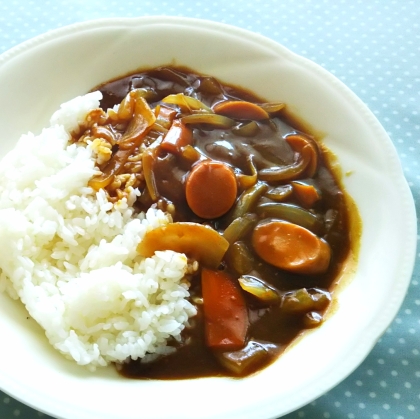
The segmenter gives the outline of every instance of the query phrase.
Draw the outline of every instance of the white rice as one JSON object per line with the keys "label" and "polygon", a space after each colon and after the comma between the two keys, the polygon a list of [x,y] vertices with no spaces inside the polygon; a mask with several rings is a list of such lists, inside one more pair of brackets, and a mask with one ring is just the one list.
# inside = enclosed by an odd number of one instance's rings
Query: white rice
{"label": "white rice", "polygon": [[149,209],[146,214],[134,214],[131,206],[139,191],[133,190],[130,197],[113,204],[108,202],[102,190],[96,193],[86,184],[96,172],[94,154],[89,147],[69,143],[70,135],[84,119],[88,111],[99,106],[100,92],[94,92],[66,103],[51,117],[51,126],[44,129],[40,135],[28,134],[21,137],[16,146],[0,163],[0,291],[6,291],[14,298],[20,298],[30,314],[44,329],[51,344],[65,356],[91,369],[131,358],[135,359],[170,351],[167,340],[172,337],[178,339],[189,318],[197,313],[188,300],[188,283],[183,279],[188,262],[185,256],[171,251],[158,252],[151,258],[143,259],[136,254],[136,246],[147,231],[170,222],[165,214],[159,210]]}

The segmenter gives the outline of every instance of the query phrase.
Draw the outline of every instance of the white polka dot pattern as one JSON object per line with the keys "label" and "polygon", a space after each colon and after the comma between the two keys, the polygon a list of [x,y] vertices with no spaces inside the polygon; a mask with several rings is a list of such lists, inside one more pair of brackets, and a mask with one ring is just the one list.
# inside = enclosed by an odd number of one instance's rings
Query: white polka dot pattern
{"label": "white polka dot pattern", "polygon": [[[416,0],[319,0],[315,2],[308,0],[252,0],[182,1],[178,0],[164,1],[66,1],[9,0],[0,2],[0,53],[40,33],[75,22],[104,17],[132,17],[146,15],[167,15],[203,18],[230,24],[261,33],[321,65],[334,74],[346,84],[370,107],[387,131],[396,147],[419,212],[420,200],[420,22],[420,2]],[[420,415],[420,284],[420,253],[418,253],[415,270],[406,299],[396,318],[363,364],[343,382],[320,398],[290,414],[285,419],[319,419],[324,418],[357,419],[361,418],[382,419],[418,419]],[[47,416],[20,403],[0,391],[0,418],[5,419],[20,418],[33,419]]]}

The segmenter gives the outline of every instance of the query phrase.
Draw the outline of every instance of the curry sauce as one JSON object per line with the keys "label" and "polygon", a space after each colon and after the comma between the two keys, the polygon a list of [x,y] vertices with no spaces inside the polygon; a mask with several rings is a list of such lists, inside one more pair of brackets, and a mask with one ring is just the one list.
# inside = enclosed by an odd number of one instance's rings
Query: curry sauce
{"label": "curry sauce", "polygon": [[[134,205],[139,212],[154,206],[170,213],[176,226],[199,225],[218,233],[227,244],[215,266],[206,266],[198,260],[198,268],[187,273],[192,301],[199,311],[182,334],[182,341],[169,343],[174,349],[172,353],[147,362],[129,360],[116,368],[126,377],[172,379],[211,376],[246,376],[270,364],[305,330],[320,326],[331,303],[334,287],[351,248],[349,215],[344,192],[331,166],[324,149],[310,132],[306,132],[287,112],[287,104],[269,103],[244,89],[221,83],[215,78],[199,74],[185,68],[163,67],[138,72],[98,86],[103,95],[101,106],[105,110],[116,105],[127,106],[131,91],[143,99],[154,115],[141,145],[133,143],[138,125],[123,123],[116,118],[114,123],[97,130],[97,136],[112,137],[109,148],[112,157],[101,168],[105,175],[95,184],[107,189],[110,200],[120,198],[123,187],[108,178],[116,172],[130,174],[141,194]],[[228,339],[209,337],[210,329],[219,326],[209,324],[212,308],[206,304],[210,280],[204,279],[209,276],[228,278],[224,285],[236,296],[231,300],[243,308],[230,315],[244,318],[239,335]],[[312,254],[296,259],[297,247]],[[229,307],[220,308],[224,301],[214,301],[221,311],[229,312]],[[264,249],[278,246],[270,258]],[[195,259],[193,245],[187,253],[188,258]],[[134,158],[134,150],[139,154],[143,146],[141,161]],[[298,240],[314,243],[301,245]],[[295,260],[289,262],[288,251]],[[287,235],[293,236],[288,242]]]}

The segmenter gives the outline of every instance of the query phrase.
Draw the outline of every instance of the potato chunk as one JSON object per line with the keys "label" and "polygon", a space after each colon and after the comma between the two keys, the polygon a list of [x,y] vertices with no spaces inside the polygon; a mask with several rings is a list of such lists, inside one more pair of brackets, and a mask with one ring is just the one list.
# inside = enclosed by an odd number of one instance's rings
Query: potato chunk
{"label": "potato chunk", "polygon": [[196,223],[188,222],[180,222],[165,225],[150,231],[147,233],[137,247],[137,252],[144,257],[151,257],[156,251],[163,250],[171,250],[185,254],[190,258],[195,260],[207,267],[215,269],[219,266],[222,259],[229,246],[229,242],[216,231],[210,227]]}

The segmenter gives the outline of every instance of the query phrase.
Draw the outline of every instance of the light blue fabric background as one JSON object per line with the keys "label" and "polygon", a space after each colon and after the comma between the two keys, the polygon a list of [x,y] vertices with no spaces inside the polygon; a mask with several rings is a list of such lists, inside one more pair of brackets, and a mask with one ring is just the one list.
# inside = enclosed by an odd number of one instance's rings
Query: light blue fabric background
{"label": "light blue fabric background", "polygon": [[[113,1],[76,0],[72,1],[0,0],[0,53],[32,37],[52,29],[76,22],[105,17],[131,17],[149,15],[167,15],[203,18],[230,24],[263,34],[326,68],[353,90],[371,109],[385,128],[396,147],[419,212],[420,198],[420,0],[293,0],[251,1],[237,0],[199,1],[195,0]],[[419,419],[420,413],[420,253],[417,253],[415,269],[406,299],[397,316],[365,361],[339,385],[315,401],[287,415],[286,419],[308,418],[313,419],[331,418],[336,419]],[[16,401],[0,391],[0,419],[20,418],[31,419],[48,417]]]}

